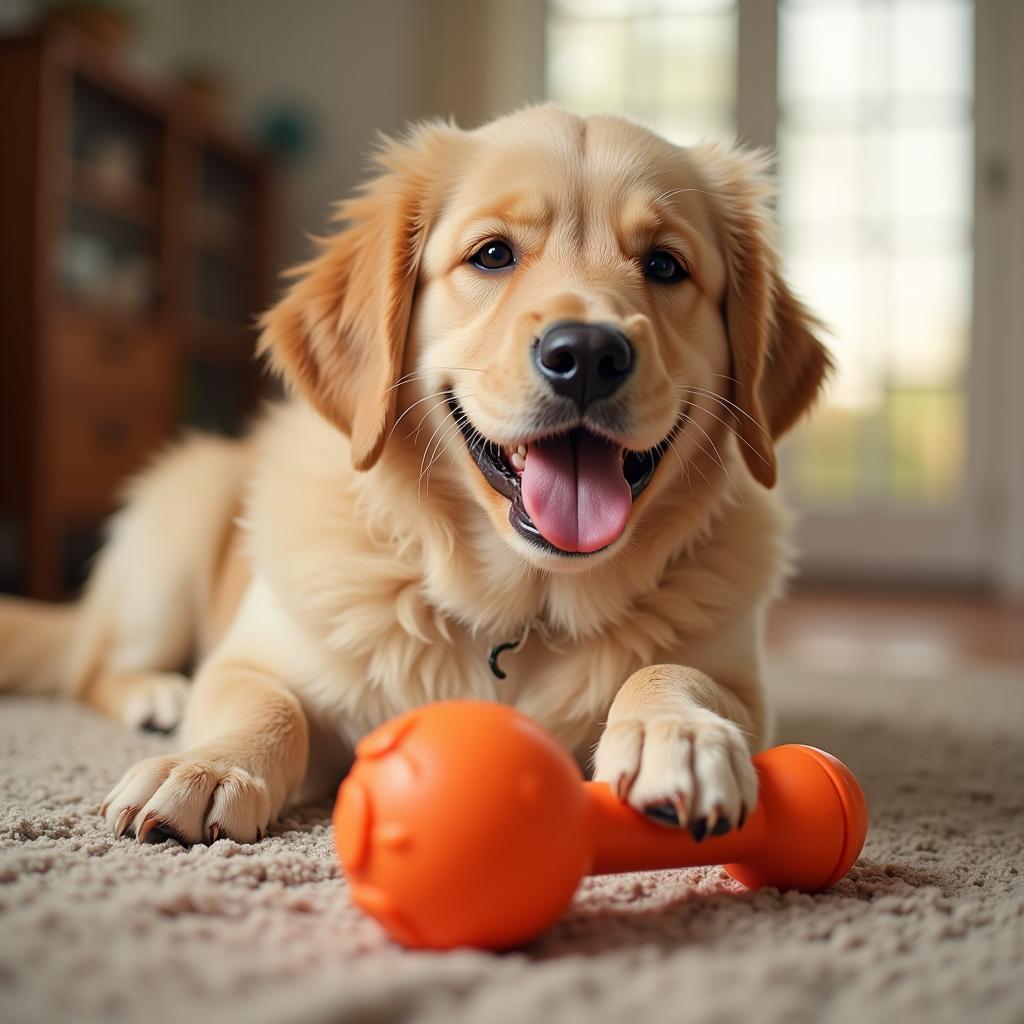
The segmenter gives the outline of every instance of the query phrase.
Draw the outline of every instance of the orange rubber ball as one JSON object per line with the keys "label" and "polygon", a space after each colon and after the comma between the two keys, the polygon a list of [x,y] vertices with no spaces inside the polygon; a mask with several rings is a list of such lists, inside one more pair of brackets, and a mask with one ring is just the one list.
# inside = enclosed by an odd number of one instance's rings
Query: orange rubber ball
{"label": "orange rubber ball", "polygon": [[[508,706],[480,701],[453,701],[407,712],[370,733],[357,745],[355,765],[341,787],[334,815],[335,843],[357,903],[406,946],[443,950],[457,945],[500,950],[522,944],[550,926],[560,916],[592,862],[592,827],[580,767],[548,732]],[[437,756],[457,736],[458,757]]]}

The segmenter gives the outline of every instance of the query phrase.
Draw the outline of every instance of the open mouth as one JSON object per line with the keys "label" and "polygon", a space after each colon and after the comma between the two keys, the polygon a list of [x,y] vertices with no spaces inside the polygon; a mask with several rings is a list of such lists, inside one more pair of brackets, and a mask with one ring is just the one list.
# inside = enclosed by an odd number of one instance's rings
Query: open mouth
{"label": "open mouth", "polygon": [[553,553],[579,556],[595,553],[613,544],[624,532],[633,503],[648,486],[679,425],[658,446],[641,452],[626,449],[582,426],[507,447],[485,440],[474,428],[452,392],[448,393],[448,405],[463,434],[470,452],[487,483],[510,502],[509,522],[523,538]]}

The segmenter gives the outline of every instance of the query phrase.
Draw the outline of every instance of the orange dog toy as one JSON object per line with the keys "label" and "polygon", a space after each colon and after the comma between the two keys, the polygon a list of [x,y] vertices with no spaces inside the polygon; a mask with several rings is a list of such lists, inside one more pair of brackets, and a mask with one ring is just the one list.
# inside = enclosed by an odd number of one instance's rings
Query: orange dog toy
{"label": "orange dog toy", "polygon": [[809,746],[783,745],[758,754],[759,800],[742,829],[698,843],[684,830],[657,825],[624,803],[603,783],[584,783],[577,763],[546,729],[506,705],[455,700],[415,709],[381,726],[358,743],[356,762],[340,789],[333,820],[336,845],[357,905],[377,919],[394,939],[409,947],[440,949],[462,946],[499,949],[520,945],[550,926],[563,912],[584,875],[724,863],[729,874],[747,886],[817,891],[837,883],[857,860],[867,831],[867,810],[860,787],[848,769],[833,756]]}

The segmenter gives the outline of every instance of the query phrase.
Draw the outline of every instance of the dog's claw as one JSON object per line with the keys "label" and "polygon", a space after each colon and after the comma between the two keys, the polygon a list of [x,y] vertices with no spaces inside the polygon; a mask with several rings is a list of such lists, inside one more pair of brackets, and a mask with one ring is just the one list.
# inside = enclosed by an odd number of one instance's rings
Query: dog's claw
{"label": "dog's claw", "polygon": [[680,823],[677,810],[671,802],[667,801],[649,805],[643,809],[643,815],[650,820],[662,826],[669,827],[678,827]]}
{"label": "dog's claw", "polygon": [[215,823],[211,823],[210,828],[210,844],[215,843],[220,838],[221,832],[219,824]]}
{"label": "dog's claw", "polygon": [[635,776],[624,772],[618,776],[615,786],[616,795],[619,800],[625,802],[628,798],[629,792],[632,786]]}
{"label": "dog's claw", "polygon": [[736,827],[737,831],[743,828],[747,814],[747,809],[745,804],[741,806],[741,808]]}
{"label": "dog's claw", "polygon": [[134,819],[138,812],[138,807],[125,807],[120,812],[115,825],[114,832],[117,839],[122,838]]}
{"label": "dog's claw", "polygon": [[684,827],[688,819],[689,813],[685,798],[679,794],[674,794],[671,798],[671,802],[676,814],[677,819],[677,823],[680,827]]}
{"label": "dog's claw", "polygon": [[715,805],[709,814],[706,822],[707,830],[707,834],[713,836],[720,836],[726,833],[730,830],[731,826],[729,819],[724,814],[722,807],[719,805]]}
{"label": "dog's claw", "polygon": [[167,726],[160,724],[154,717],[148,717],[137,727],[143,732],[159,735],[168,735],[174,731],[176,725]]}
{"label": "dog's claw", "polygon": [[711,809],[706,818],[706,826],[708,834],[714,834],[714,831],[717,826],[721,813],[721,809],[719,805],[715,805]]}
{"label": "dog's claw", "polygon": [[695,842],[699,843],[703,841],[707,834],[708,830],[706,818],[699,818],[692,822],[688,828]]}
{"label": "dog's claw", "polygon": [[149,833],[156,825],[160,824],[160,818],[158,812],[150,812],[144,819],[139,828],[137,834],[137,843],[144,844]]}

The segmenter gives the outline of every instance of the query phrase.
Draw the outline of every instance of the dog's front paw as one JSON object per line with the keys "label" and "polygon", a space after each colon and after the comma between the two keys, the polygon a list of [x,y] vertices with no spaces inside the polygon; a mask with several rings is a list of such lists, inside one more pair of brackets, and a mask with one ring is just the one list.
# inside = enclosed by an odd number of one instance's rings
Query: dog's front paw
{"label": "dog's front paw", "polygon": [[231,762],[231,758],[197,752],[148,758],[129,769],[107,797],[99,810],[117,836],[134,835],[140,843],[158,841],[170,836],[184,845],[213,842],[223,836],[242,842],[255,842],[266,833],[270,816],[270,799],[267,782]]}
{"label": "dog's front paw", "polygon": [[170,733],[180,724],[190,691],[188,680],[182,675],[172,672],[153,672],[141,674],[125,698],[121,711],[121,720],[127,726],[153,732]]}
{"label": "dog's front paw", "polygon": [[737,725],[708,710],[697,708],[681,714],[658,714],[630,717],[607,725],[595,753],[595,779],[610,784],[624,801],[656,820],[687,827],[698,841],[709,835],[719,835],[741,825],[757,800],[757,778],[746,741]]}

